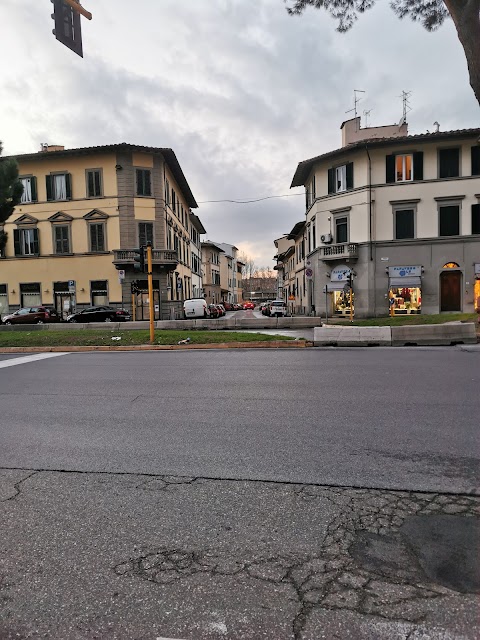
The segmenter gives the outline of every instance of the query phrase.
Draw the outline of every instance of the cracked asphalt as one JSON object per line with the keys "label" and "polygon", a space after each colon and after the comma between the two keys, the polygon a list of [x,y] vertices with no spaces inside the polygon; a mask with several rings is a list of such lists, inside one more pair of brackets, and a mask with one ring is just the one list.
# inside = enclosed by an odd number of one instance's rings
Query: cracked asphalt
{"label": "cracked asphalt", "polygon": [[[423,350],[418,371],[408,374],[419,355],[406,349],[393,365],[383,350],[360,350],[357,354],[335,351],[288,355],[288,369],[297,373],[287,395],[294,408],[314,391],[319,396],[297,424],[281,403],[271,424],[260,421],[275,404],[278,392],[267,375],[285,354],[261,352],[162,355],[154,361],[149,354],[66,356],[0,370],[0,640],[43,638],[66,640],[112,639],[247,640],[265,639],[282,640],[355,639],[364,640],[472,640],[480,637],[479,602],[480,498],[478,494],[478,455],[473,443],[478,434],[478,399],[469,392],[479,386],[478,354],[444,350]],[[354,439],[344,420],[326,421],[320,409],[340,378],[347,381],[360,372],[354,398],[364,397],[370,413],[359,418]],[[379,386],[388,375],[394,383],[402,380],[401,398],[410,397],[409,417],[417,415],[418,423],[397,434],[399,422],[378,409]],[[218,395],[223,405],[222,415],[212,410],[213,429],[197,411]],[[223,424],[229,403],[225,379],[232,388],[230,403],[244,409],[249,402],[253,413],[232,414],[230,425]],[[422,387],[437,392],[422,409],[418,387],[429,369],[432,379]],[[196,381],[172,394],[188,367]],[[165,410],[168,393],[177,410]],[[338,390],[337,402],[345,402],[344,390]],[[317,424],[323,438],[317,438],[311,422]],[[137,410],[148,397],[148,411]],[[297,466],[285,463],[290,452]],[[246,443],[258,449],[252,458]],[[37,401],[44,411],[31,412]],[[443,384],[445,366],[451,374]],[[127,436],[128,423],[136,439]],[[163,379],[171,367],[170,382]],[[194,402],[197,412],[185,405]]]}

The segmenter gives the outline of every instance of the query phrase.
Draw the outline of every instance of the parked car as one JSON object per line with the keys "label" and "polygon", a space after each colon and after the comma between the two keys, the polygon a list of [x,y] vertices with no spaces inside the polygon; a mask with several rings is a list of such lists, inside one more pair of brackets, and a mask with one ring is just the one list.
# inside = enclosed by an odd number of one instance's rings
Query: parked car
{"label": "parked car", "polygon": [[226,314],[226,310],[223,304],[218,304],[217,307],[219,308],[221,316],[225,316]]}
{"label": "parked car", "polygon": [[118,322],[130,320],[130,313],[123,309],[118,309],[108,306],[91,306],[93,307],[88,307],[79,312],[71,314],[67,318],[67,322],[74,323],[105,322]]}
{"label": "parked car", "polygon": [[286,308],[284,300],[273,300],[270,305],[269,310],[269,315],[275,317],[282,317],[286,316]]}
{"label": "parked car", "polygon": [[184,316],[186,319],[193,318],[206,318],[210,315],[206,301],[202,298],[198,298],[194,299],[188,299],[184,301],[183,309],[184,311]]}
{"label": "parked car", "polygon": [[234,311],[243,310],[243,306],[242,305],[238,303],[234,303],[233,308]]}
{"label": "parked car", "polygon": [[215,319],[219,317],[220,317],[220,312],[216,305],[212,304],[208,305],[208,307],[210,315],[210,317]]}
{"label": "parked car", "polygon": [[253,310],[255,307],[254,303],[250,301],[248,301],[244,303],[243,308],[246,310]]}
{"label": "parked car", "polygon": [[224,302],[223,305],[226,311],[233,311],[234,309],[234,305],[232,303],[228,302]]}
{"label": "parked car", "polygon": [[20,324],[40,324],[54,322],[60,322],[61,318],[54,308],[42,306],[22,308],[11,314],[5,315],[2,320],[3,324],[7,325]]}
{"label": "parked car", "polygon": [[270,309],[271,301],[266,301],[268,302],[265,302],[262,309],[261,308],[262,315],[269,316],[270,316]]}

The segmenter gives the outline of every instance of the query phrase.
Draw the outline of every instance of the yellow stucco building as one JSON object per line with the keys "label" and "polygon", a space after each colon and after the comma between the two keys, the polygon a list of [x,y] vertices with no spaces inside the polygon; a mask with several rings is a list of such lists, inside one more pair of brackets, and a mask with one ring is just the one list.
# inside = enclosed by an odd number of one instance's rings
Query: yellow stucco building
{"label": "yellow stucco building", "polygon": [[147,275],[135,271],[135,249],[152,242],[155,318],[181,317],[181,300],[192,296],[192,274],[198,279],[198,271],[191,253],[199,254],[201,242],[196,218],[191,211],[197,204],[174,152],[170,149],[123,144],[74,149],[43,145],[40,152],[17,156],[20,177],[24,186],[22,201],[4,225],[8,238],[0,260],[0,314],[23,306],[52,305],[62,313],[92,305],[109,304],[132,309],[132,282],[136,279],[140,293],[135,297],[136,318],[148,318]]}

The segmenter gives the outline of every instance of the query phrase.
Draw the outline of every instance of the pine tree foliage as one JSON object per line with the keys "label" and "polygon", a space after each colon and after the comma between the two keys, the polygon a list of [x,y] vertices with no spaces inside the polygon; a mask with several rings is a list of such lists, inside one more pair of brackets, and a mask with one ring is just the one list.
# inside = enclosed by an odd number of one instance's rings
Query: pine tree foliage
{"label": "pine tree foliage", "polygon": [[[18,178],[18,166],[15,160],[8,158],[0,158],[0,226],[8,219],[13,212],[15,208],[20,202],[23,191],[23,187],[22,183]],[[3,150],[1,142],[0,144],[0,156]]]}

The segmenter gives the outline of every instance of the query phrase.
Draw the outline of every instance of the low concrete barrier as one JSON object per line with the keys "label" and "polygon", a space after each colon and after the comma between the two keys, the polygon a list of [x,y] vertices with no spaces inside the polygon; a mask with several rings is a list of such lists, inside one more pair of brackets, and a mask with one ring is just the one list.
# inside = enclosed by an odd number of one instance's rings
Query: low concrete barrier
{"label": "low concrete barrier", "polygon": [[314,327],[314,346],[392,346],[391,327],[360,327],[354,326],[324,325],[323,327]]}
{"label": "low concrete barrier", "polygon": [[456,344],[475,344],[477,340],[474,323],[447,323],[438,325],[415,325],[395,326],[391,328],[392,334],[392,346],[448,346]]}

